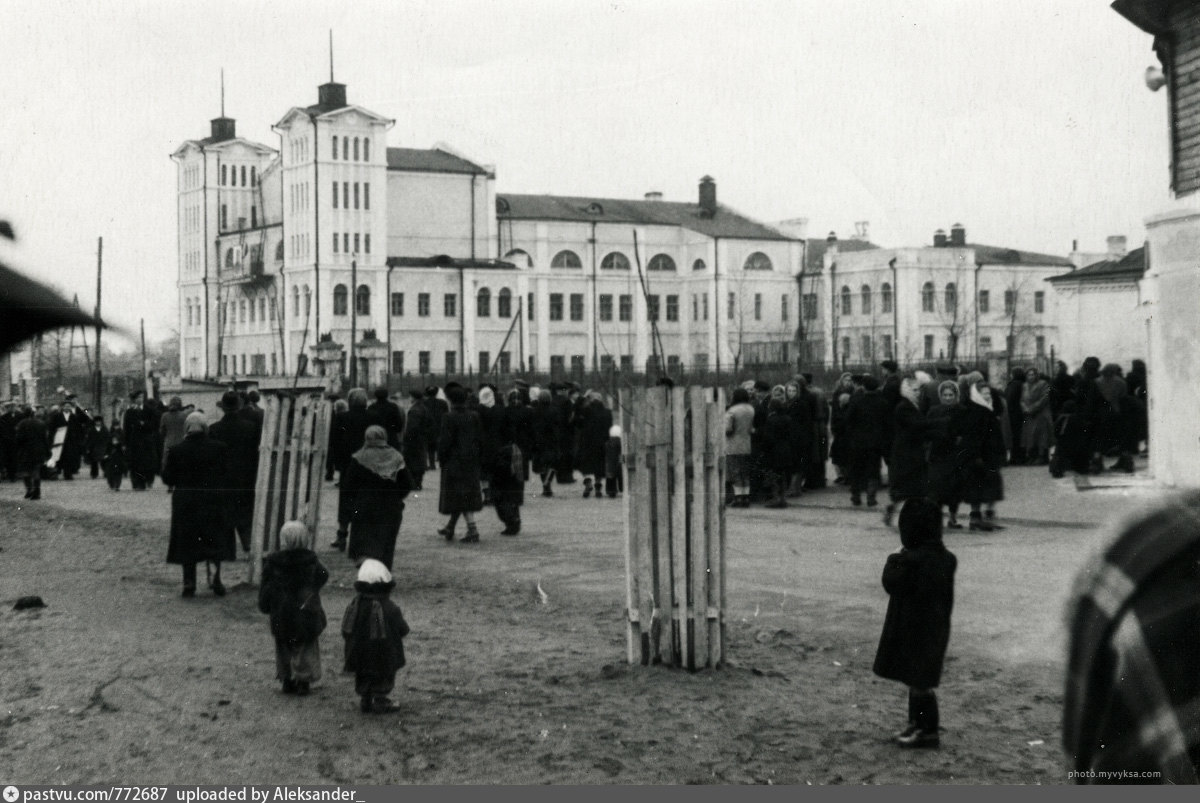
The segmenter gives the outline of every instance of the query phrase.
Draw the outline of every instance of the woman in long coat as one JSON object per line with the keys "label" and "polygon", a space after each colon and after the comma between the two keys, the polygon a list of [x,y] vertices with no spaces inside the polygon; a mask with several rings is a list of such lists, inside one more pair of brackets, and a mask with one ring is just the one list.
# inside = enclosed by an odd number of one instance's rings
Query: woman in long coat
{"label": "woman in long coat", "polygon": [[946,506],[948,513],[946,527],[952,529],[961,529],[962,525],[957,520],[958,509],[962,499],[962,476],[958,457],[957,440],[961,429],[959,421],[964,409],[959,402],[959,384],[952,380],[941,381],[938,387],[938,404],[931,406],[926,416],[932,427],[932,438],[929,449],[929,497],[942,506]]}
{"label": "woman in long coat", "polygon": [[394,558],[395,544],[402,521],[405,497],[412,488],[412,481],[401,453],[388,445],[388,434],[382,425],[372,425],[365,430],[363,448],[352,454],[341,480],[341,496],[350,511],[350,529],[346,555],[357,564],[368,557],[378,560],[391,570]]}
{"label": "woman in long coat", "polygon": [[553,496],[552,485],[556,468],[559,461],[558,434],[559,411],[553,400],[551,392],[546,389],[541,389],[533,405],[532,425],[533,443],[532,470],[539,475],[543,488],[542,496],[547,497]]}
{"label": "woman in long coat", "polygon": [[1053,422],[1050,409],[1051,387],[1035,368],[1030,368],[1027,373],[1020,402],[1020,406],[1024,414],[1024,423],[1021,435],[1021,443],[1030,464],[1048,465],[1050,449],[1053,443]]}
{"label": "woman in long coat", "polygon": [[795,469],[795,458],[792,451],[793,435],[793,422],[786,410],[786,402],[781,398],[771,398],[768,406],[769,412],[764,429],[763,448],[763,466],[767,479],[767,487],[771,493],[771,498],[765,506],[773,508],[787,508],[786,496],[788,479]]}
{"label": "woman in long coat", "polygon": [[613,421],[612,413],[604,404],[598,393],[589,390],[585,395],[586,401],[577,414],[579,433],[579,446],[577,454],[577,466],[584,478],[583,498],[589,498],[594,488],[597,498],[602,498],[603,481],[606,474],[605,447]]}
{"label": "woman in long coat", "polygon": [[482,509],[481,473],[483,438],[483,427],[478,413],[467,409],[467,394],[465,388],[453,385],[447,387],[446,392],[450,402],[450,411],[444,416],[438,442],[437,454],[441,470],[439,498],[439,513],[451,516],[446,526],[438,531],[447,541],[453,540],[455,527],[460,516],[467,520],[467,532],[460,542],[471,543],[480,541],[474,514]]}
{"label": "woman in long coat", "polygon": [[831,442],[829,448],[829,458],[835,469],[835,484],[845,484],[847,480],[849,457],[849,441],[845,423],[848,404],[854,393],[854,387],[849,373],[843,373],[833,390],[830,401],[830,430]]}
{"label": "woman in long coat", "polygon": [[225,590],[220,577],[220,562],[236,560],[236,542],[227,502],[225,468],[227,461],[225,444],[208,438],[208,423],[201,413],[192,413],[186,419],[184,440],[169,452],[163,473],[164,482],[173,488],[171,525],[167,562],[181,565],[183,574],[183,597],[194,597],[196,588],[196,564],[202,561],[216,565],[208,583],[216,596],[224,596]]}
{"label": "woman in long coat", "polygon": [[[970,505],[969,529],[987,531],[994,529],[991,520],[996,502],[1004,498],[1001,467],[1004,463],[1004,447],[999,422],[992,406],[992,391],[982,379],[970,385],[970,398],[959,421],[958,454],[960,468],[963,474],[963,500]],[[986,505],[989,514],[986,520],[980,510]]]}
{"label": "woman in long coat", "polygon": [[814,436],[813,422],[815,414],[812,402],[805,391],[802,381],[792,380],[785,384],[786,405],[785,409],[792,421],[791,444],[793,452],[793,461],[792,474],[788,479],[788,496],[795,497],[801,494],[805,474],[811,462]]}
{"label": "woman in long coat", "polygon": [[909,499],[927,497],[929,490],[926,448],[936,424],[931,424],[919,410],[918,405],[920,388],[915,379],[905,377],[900,384],[900,399],[893,412],[893,436],[889,467],[889,504],[885,507],[884,523],[890,526],[898,505]]}
{"label": "woman in long coat", "polygon": [[426,430],[431,426],[431,414],[425,405],[422,390],[413,390],[409,392],[413,400],[406,417],[404,430],[401,440],[401,452],[413,481],[413,490],[423,490],[423,477],[428,468],[428,460]]}

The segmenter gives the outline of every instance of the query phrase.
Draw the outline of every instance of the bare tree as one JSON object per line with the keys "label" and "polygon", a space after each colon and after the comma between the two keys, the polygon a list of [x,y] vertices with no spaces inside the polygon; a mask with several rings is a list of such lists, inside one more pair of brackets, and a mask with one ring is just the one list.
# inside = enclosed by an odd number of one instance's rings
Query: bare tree
{"label": "bare tree", "polygon": [[[969,286],[970,272],[964,268],[957,268],[952,276],[953,280],[939,288],[931,270],[922,288],[922,309],[927,312],[932,307],[942,329],[946,334],[947,347],[946,360],[957,361],[963,338],[977,329],[978,315],[978,300]],[[927,296],[932,287],[932,300]],[[943,271],[940,276],[946,276]]]}

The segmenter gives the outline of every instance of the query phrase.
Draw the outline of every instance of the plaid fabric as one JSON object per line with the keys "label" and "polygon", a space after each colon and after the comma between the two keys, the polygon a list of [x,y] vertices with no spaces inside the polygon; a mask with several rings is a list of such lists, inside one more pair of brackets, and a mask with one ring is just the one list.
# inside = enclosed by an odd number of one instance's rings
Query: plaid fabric
{"label": "plaid fabric", "polygon": [[1064,706],[1064,746],[1078,783],[1197,783],[1200,764],[1200,492],[1189,492],[1127,522],[1096,561],[1082,571],[1070,612],[1070,651]]}

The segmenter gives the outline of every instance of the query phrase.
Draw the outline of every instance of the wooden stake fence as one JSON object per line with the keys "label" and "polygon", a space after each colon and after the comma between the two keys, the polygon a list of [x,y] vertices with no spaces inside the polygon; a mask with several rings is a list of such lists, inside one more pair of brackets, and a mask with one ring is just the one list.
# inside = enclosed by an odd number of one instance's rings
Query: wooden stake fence
{"label": "wooden stake fence", "polygon": [[627,580],[628,662],[641,664],[664,663],[693,670],[721,666],[724,659],[725,625],[724,416],[724,392],[718,389],[657,387],[621,390],[619,406],[626,474],[624,500]]}
{"label": "wooden stake fence", "polygon": [[281,395],[268,397],[265,404],[256,486],[249,580],[251,584],[258,582],[264,554],[279,549],[278,534],[282,524],[290,520],[301,520],[310,533],[310,548],[315,543],[320,517],[320,503],[332,412],[332,404],[313,395],[297,398]]}

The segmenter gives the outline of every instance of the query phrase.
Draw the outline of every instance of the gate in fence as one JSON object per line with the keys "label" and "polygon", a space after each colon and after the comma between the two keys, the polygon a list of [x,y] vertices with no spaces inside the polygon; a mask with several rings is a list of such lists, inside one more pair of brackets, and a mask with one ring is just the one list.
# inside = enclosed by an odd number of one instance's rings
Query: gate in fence
{"label": "gate in fence", "polygon": [[620,411],[627,482],[624,495],[628,640],[628,663],[663,663],[695,670],[723,664],[725,639],[724,392],[718,388],[627,388],[620,392]]}
{"label": "gate in fence", "polygon": [[301,520],[308,529],[311,541],[315,542],[319,519],[322,487],[332,413],[332,403],[314,395],[294,398],[286,395],[276,395],[266,399],[263,426],[259,449],[259,464],[256,484],[250,567],[248,581],[252,584],[259,582],[264,554],[277,550],[280,526],[290,520]]}

